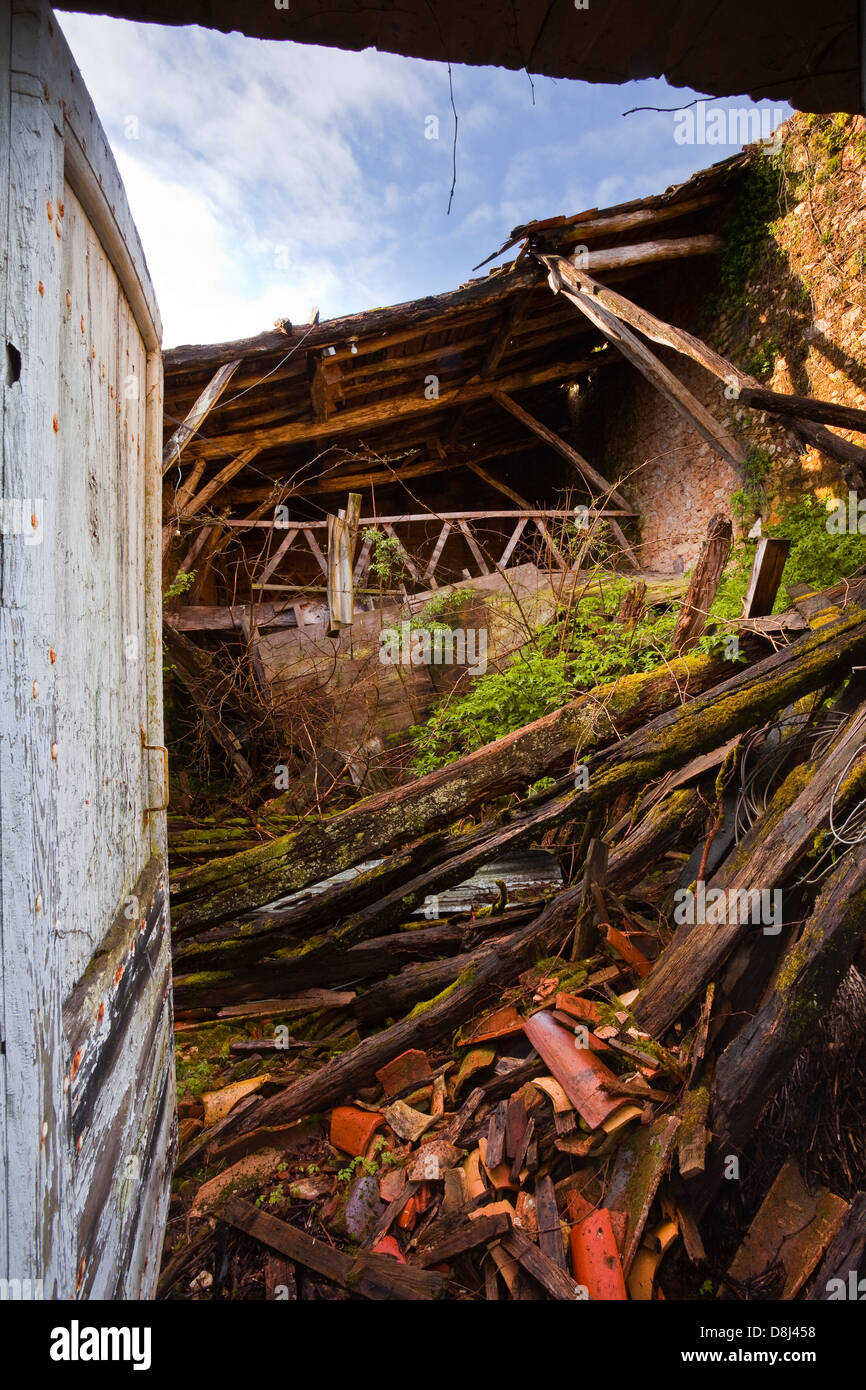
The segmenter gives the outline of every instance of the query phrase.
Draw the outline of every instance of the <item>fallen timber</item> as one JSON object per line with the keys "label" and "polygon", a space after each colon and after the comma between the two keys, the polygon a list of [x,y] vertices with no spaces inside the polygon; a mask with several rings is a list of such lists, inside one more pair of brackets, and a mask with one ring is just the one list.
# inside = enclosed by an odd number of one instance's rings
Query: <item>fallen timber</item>
{"label": "fallen timber", "polygon": [[[177,876],[171,908],[182,924],[193,915],[198,926],[219,921],[246,908],[258,907],[281,892],[301,887],[391,848],[424,828],[441,826],[467,806],[482,796],[476,781],[474,798],[470,779],[479,762],[497,767],[496,782],[489,772],[483,779],[485,800],[509,786],[540,776],[539,766],[552,766],[566,754],[565,729],[577,711],[577,737],[585,734],[587,720],[597,727],[599,709],[606,724],[610,717],[596,691],[556,714],[563,717],[550,726],[553,715],[490,746],[464,759],[404,788],[379,794],[346,812],[261,847]],[[866,607],[854,599],[836,621],[794,640],[790,645],[696,698],[643,724],[634,734],[586,760],[590,781],[586,791],[555,798],[542,798],[539,809],[524,812],[471,848],[413,880],[406,892],[432,892],[457,867],[468,871],[510,845],[525,843],[562,820],[577,817],[632,786],[645,784],[686,757],[708,749],[761,721],[766,715],[844,675],[866,649]],[[655,672],[638,679],[640,696],[650,692],[663,703],[672,704],[674,682]],[[542,738],[543,758],[527,767],[528,751],[534,738]],[[509,776],[505,783],[496,752],[504,753]],[[409,814],[421,802],[419,821]],[[586,744],[577,743],[579,754],[585,755]],[[615,698],[616,686],[604,691]],[[326,870],[321,856],[329,853]]]}
{"label": "fallen timber", "polygon": [[[693,659],[683,668],[670,667],[595,691],[550,716],[408,786],[380,794],[329,820],[312,822],[300,831],[257,848],[180,874],[172,884],[172,913],[183,932],[191,920],[199,927],[217,923],[370,858],[431,829],[440,828],[478,804],[544,775],[576,752],[583,757],[601,727],[610,737],[610,707],[626,705],[619,722],[639,726],[633,755],[619,771],[610,767],[610,750],[587,760],[592,783],[579,802],[568,799],[525,816],[487,840],[487,849],[465,851],[459,867],[470,870],[508,846],[521,844],[563,819],[574,818],[630,786],[642,784],[672,767],[690,750],[700,752],[760,721],[765,713],[814,690],[846,669],[862,652],[864,608],[853,600],[840,618],[817,633],[805,633],[786,648],[680,707],[677,677],[709,679],[706,659]],[[429,893],[448,876],[444,866],[416,879],[408,891]],[[653,721],[638,720],[637,709],[645,710],[647,696],[669,710]],[[626,754],[629,739],[614,747]]]}
{"label": "fallen timber", "polygon": [[[818,596],[809,613],[819,624],[771,655],[584,757],[589,785],[577,792],[570,776],[495,820],[449,835],[437,828],[400,849],[384,894],[362,873],[363,904],[338,884],[317,898],[267,915],[245,935],[235,922],[192,930],[177,943],[183,965],[219,960],[220,943],[238,952],[233,969],[177,978],[181,998],[204,1007],[232,992],[234,972],[259,994],[262,1017],[280,1017],[278,990],[330,984],[353,991],[332,998],[310,987],[309,1007],[325,1010],[282,1074],[185,1141],[179,1170],[280,1148],[324,1112],[329,1135],[312,1154],[326,1172],[308,1185],[326,1191],[324,1221],[341,1190],[336,1172],[348,1153],[374,1160],[376,1141],[393,1146],[396,1169],[379,1180],[382,1214],[357,1257],[323,1258],[296,1200],[285,1220],[263,1220],[226,1185],[227,1205],[210,1207],[213,1218],[245,1232],[249,1252],[262,1246],[348,1290],[384,1251],[405,1259],[357,1292],[367,1297],[437,1296],[414,1277],[435,1266],[451,1297],[527,1297],[652,1298],[669,1255],[682,1245],[696,1263],[714,1260],[713,1198],[727,1154],[746,1151],[761,1117],[858,954],[866,905],[866,851],[855,843],[815,893],[801,875],[818,833],[845,823],[866,798],[863,692],[851,669],[866,663],[866,607],[857,582],[835,597],[837,617],[825,621],[829,596]],[[423,897],[511,845],[575,833],[581,843],[569,882],[546,902],[410,926],[407,914]],[[668,927],[673,886],[785,887],[785,910],[770,935],[744,922]],[[837,1246],[859,1238],[857,1194],[820,1191],[812,1214],[813,1262],[795,1285],[820,1299],[822,1270],[838,1264]],[[725,831],[735,813],[728,792],[751,731],[781,752],[783,767],[738,843]],[[589,902],[597,910],[586,936],[587,958],[569,966],[569,947],[589,899],[581,873],[592,819],[605,850]],[[231,1048],[234,1056],[279,1056],[266,1029]],[[532,1053],[527,1022],[545,1012],[546,1061]],[[351,1121],[369,1135],[356,1149],[341,1128]],[[580,1020],[587,1019],[590,1053],[575,1052]],[[430,1057],[426,1073],[401,1072],[411,1058]],[[608,1278],[587,1257],[602,1241]],[[472,1052],[474,1070],[461,1093],[458,1077]],[[314,913],[319,936],[310,939],[304,913]],[[328,1049],[334,1039],[346,1039],[339,1056]]]}
{"label": "fallen timber", "polygon": [[631,676],[583,695],[560,709],[451,764],[406,785],[376,795],[327,820],[309,822],[300,829],[256,849],[175,875],[171,892],[173,929],[177,936],[259,907],[451,823],[488,801],[524,788],[534,780],[563,771],[575,757],[630,732],[687,698],[712,688],[726,668],[723,663],[704,657],[679,660],[646,675]]}

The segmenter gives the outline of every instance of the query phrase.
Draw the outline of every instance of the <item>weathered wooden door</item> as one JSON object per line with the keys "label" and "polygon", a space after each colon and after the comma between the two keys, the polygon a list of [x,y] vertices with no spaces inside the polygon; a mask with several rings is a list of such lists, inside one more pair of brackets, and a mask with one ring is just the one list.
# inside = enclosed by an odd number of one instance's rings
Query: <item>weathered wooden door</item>
{"label": "weathered wooden door", "polygon": [[114,162],[81,78],[49,7],[38,0],[0,0],[0,213],[3,247],[0,281],[4,327],[0,592],[0,908],[2,912],[2,1055],[0,1065],[0,1272],[6,1279],[41,1281],[45,1297],[134,1298],[151,1294],[157,1274],[171,1171],[174,1111],[162,738],[160,562],[161,329],[146,266]]}

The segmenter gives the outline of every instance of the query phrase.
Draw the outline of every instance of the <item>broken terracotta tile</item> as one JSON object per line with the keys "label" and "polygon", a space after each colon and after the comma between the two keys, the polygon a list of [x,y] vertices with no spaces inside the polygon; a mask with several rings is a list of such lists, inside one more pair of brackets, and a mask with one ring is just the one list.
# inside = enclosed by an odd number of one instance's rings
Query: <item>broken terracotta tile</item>
{"label": "broken terracotta tile", "polygon": [[643,953],[630,939],[626,934],[611,926],[608,926],[606,936],[607,941],[620,957],[630,965],[639,977],[644,978],[651,970],[651,963]]}
{"label": "broken terracotta tile", "polygon": [[843,1220],[848,1204],[823,1185],[811,1193],[804,1183],[797,1162],[790,1158],[782,1167],[768,1192],[728,1270],[729,1276],[743,1284],[762,1277],[778,1261],[786,1272],[781,1290],[772,1296],[783,1301],[793,1299],[809,1277]]}
{"label": "broken terracotta tile", "polygon": [[522,1031],[524,1020],[513,1005],[507,1005],[485,1016],[463,1033],[459,1041],[460,1046],[473,1046],[477,1043],[514,1035]]}
{"label": "broken terracotta tile", "polygon": [[353,1156],[364,1156],[375,1132],[383,1124],[383,1116],[378,1112],[368,1112],[352,1106],[337,1107],[332,1111],[330,1126],[330,1142],[336,1148]]}
{"label": "broken terracotta tile", "polygon": [[524,1231],[531,1239],[536,1240],[538,1232],[538,1226],[535,1195],[521,1191],[516,1198],[514,1224]]}
{"label": "broken terracotta tile", "polygon": [[565,1205],[569,1220],[572,1224],[576,1224],[592,1213],[594,1209],[593,1205],[576,1189],[572,1188],[565,1192]]}
{"label": "broken terracotta tile", "polygon": [[486,1069],[496,1061],[496,1049],[490,1045],[481,1047],[474,1047],[464,1054],[454,1084],[454,1094],[458,1094],[465,1082],[478,1072]]}
{"label": "broken terracotta tile", "polygon": [[388,1235],[382,1235],[372,1247],[372,1253],[375,1254],[391,1256],[403,1264],[407,1263],[396,1239],[392,1236]]}
{"label": "broken terracotta tile", "polygon": [[557,1011],[563,1012],[576,1019],[595,1026],[604,1023],[605,1014],[602,1006],[595,1002],[566,992],[560,992],[556,995],[555,1006]]}
{"label": "broken terracotta tile", "polygon": [[541,1077],[534,1080],[531,1084],[550,1098],[553,1104],[554,1113],[564,1114],[574,1111],[574,1106],[559,1083],[552,1077]]}
{"label": "broken terracotta tile", "polygon": [[506,1199],[501,1199],[469,1212],[469,1220],[474,1220],[502,1213],[508,1214],[514,1223],[516,1219],[516,1211],[514,1205]]}
{"label": "broken terracotta tile", "polygon": [[574,1226],[570,1235],[572,1266],[575,1279],[587,1289],[591,1301],[623,1301],[627,1299],[626,1285],[608,1210],[600,1208]]}
{"label": "broken terracotta tile", "polygon": [[410,1181],[441,1181],[447,1169],[452,1168],[459,1162],[463,1151],[443,1139],[434,1139],[420,1148],[414,1161],[408,1169],[408,1177]]}
{"label": "broken terracotta tile", "polygon": [[605,1084],[618,1084],[616,1076],[590,1050],[576,1047],[574,1038],[546,1012],[534,1014],[525,1024],[526,1035],[587,1124],[595,1130],[623,1106],[623,1099],[607,1094]]}
{"label": "broken terracotta tile", "polygon": [[204,1109],[203,1120],[204,1127],[208,1128],[226,1116],[240,1100],[260,1089],[271,1078],[266,1074],[236,1082],[217,1091],[203,1093],[201,1098]]}
{"label": "broken terracotta tile", "polygon": [[411,1049],[401,1054],[374,1073],[388,1096],[395,1095],[414,1083],[422,1084],[430,1080],[432,1073],[426,1053],[417,1049]]}
{"label": "broken terracotta tile", "polygon": [[506,1161],[501,1162],[491,1169],[486,1162],[487,1138],[479,1138],[479,1149],[481,1164],[493,1187],[497,1191],[504,1189],[518,1189],[519,1183],[510,1179],[510,1164]]}
{"label": "broken terracotta tile", "polygon": [[633,1260],[627,1283],[630,1298],[634,1301],[652,1301],[655,1291],[655,1280],[658,1267],[664,1253],[678,1236],[678,1228],[676,1222],[666,1219],[645,1234],[642,1242]]}
{"label": "broken terracotta tile", "polygon": [[435,1123],[435,1117],[415,1110],[402,1101],[397,1101],[383,1108],[382,1114],[384,1118],[398,1137],[409,1142],[414,1142]]}
{"label": "broken terracotta tile", "polygon": [[461,1165],[464,1172],[468,1199],[471,1201],[487,1192],[487,1188],[481,1173],[481,1162],[480,1149],[476,1148],[473,1152],[468,1155]]}

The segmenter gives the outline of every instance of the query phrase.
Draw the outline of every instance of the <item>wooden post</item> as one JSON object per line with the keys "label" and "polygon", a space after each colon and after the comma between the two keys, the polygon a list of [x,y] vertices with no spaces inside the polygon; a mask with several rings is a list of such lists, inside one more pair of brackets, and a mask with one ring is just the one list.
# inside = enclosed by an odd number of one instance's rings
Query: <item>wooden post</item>
{"label": "wooden post", "polygon": [[704,544],[681,608],[672,640],[672,650],[679,655],[694,647],[705,627],[708,613],[716,593],[721,576],[730,553],[732,542],[732,528],[730,520],[722,513],[716,513],[710,520]]}
{"label": "wooden post", "polygon": [[179,459],[181,451],[186,442],[198,431],[208,414],[217,402],[240,364],[241,358],[226,363],[219,368],[205,389],[199,396],[184,420],[174,432],[165,446],[162,457],[163,473]]}

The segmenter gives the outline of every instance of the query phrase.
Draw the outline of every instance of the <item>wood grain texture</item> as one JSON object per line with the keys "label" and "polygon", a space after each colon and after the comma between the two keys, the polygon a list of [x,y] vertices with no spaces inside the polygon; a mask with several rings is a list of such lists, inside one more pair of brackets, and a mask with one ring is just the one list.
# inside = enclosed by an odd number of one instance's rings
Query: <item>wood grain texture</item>
{"label": "wood grain texture", "polygon": [[[63,1009],[90,962],[106,964],[105,939],[148,863],[164,871],[164,818],[143,815],[156,796],[144,743],[162,743],[159,579],[153,563],[159,523],[158,465],[161,428],[159,324],[149,280],[115,165],[81,79],[51,11],[41,0],[19,0],[3,8],[0,59],[11,78],[9,164],[0,174],[6,217],[4,307],[6,337],[21,355],[20,377],[3,381],[2,497],[30,498],[40,526],[31,535],[4,537],[0,575],[0,709],[0,894],[4,996],[4,1175],[0,1228],[5,1276],[42,1278],[46,1297],[138,1297],[154,1288],[168,1191],[167,1158],[173,1103],[167,934],[156,955],[127,1040],[104,1075],[95,1119],[78,1149],[70,1096],[75,1054],[64,1031]],[[129,1182],[123,1201],[113,1187],[119,1170]]]}

